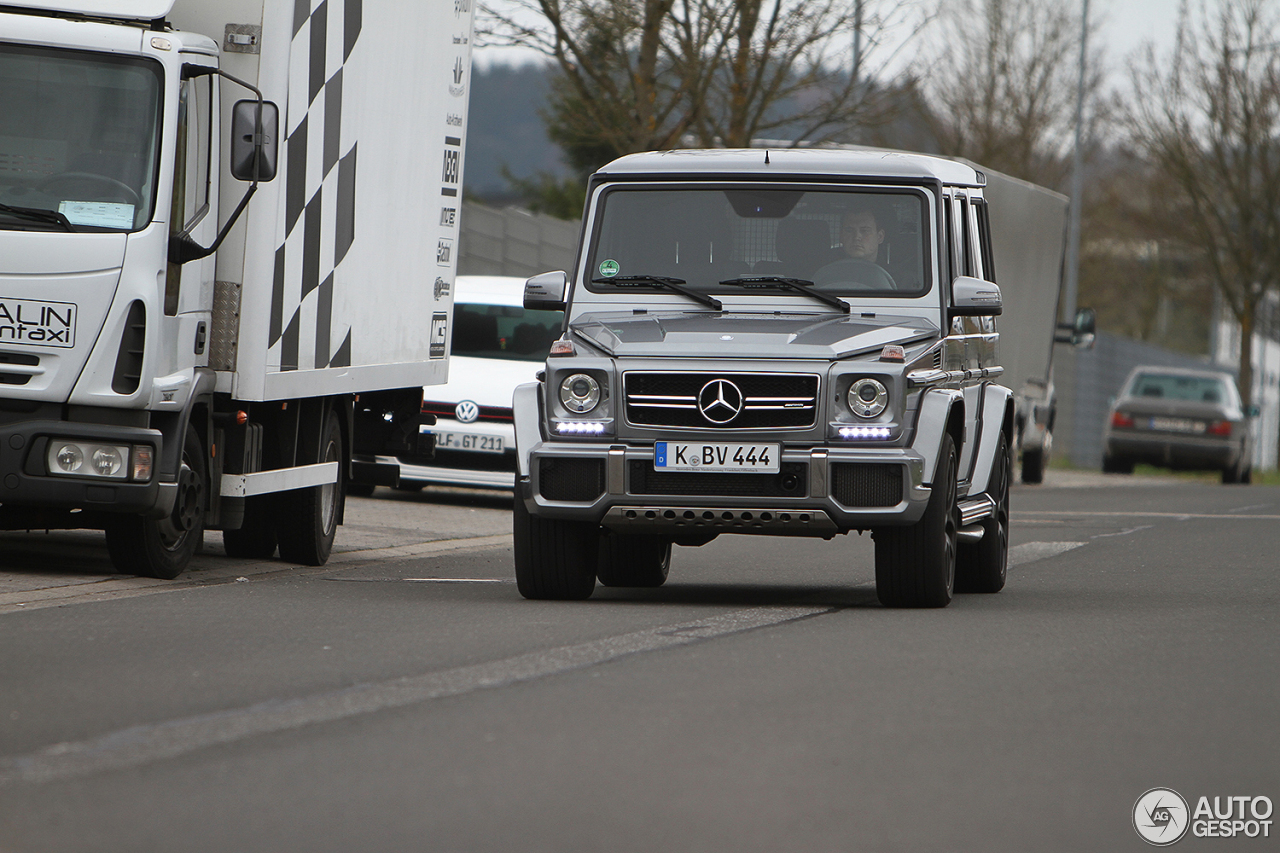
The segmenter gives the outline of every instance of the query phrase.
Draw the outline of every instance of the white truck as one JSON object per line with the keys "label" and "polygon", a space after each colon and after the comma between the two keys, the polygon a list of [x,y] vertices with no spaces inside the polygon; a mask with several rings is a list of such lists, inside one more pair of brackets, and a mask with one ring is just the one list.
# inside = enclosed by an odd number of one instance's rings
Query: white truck
{"label": "white truck", "polygon": [[1085,346],[1093,345],[1095,319],[1091,309],[1081,309],[1069,325],[1057,322],[1064,282],[1064,259],[1067,235],[1068,198],[1060,194],[970,163],[983,171],[986,177],[985,196],[991,222],[991,248],[1004,299],[1004,309],[1000,324],[1000,361],[1005,371],[1001,380],[1014,391],[1015,411],[1014,453],[1021,458],[1021,480],[1026,483],[1041,483],[1049,460],[1057,403],[1053,374],[1054,342]]}
{"label": "white truck", "polygon": [[112,562],[119,571],[171,579],[183,571],[208,529],[221,529],[230,556],[270,557],[316,566],[328,559],[348,482],[393,483],[398,473],[374,458],[430,456],[429,436],[420,437],[422,386],[446,381],[473,21],[470,0],[400,3],[384,0],[7,0],[0,7],[0,529],[104,528]]}

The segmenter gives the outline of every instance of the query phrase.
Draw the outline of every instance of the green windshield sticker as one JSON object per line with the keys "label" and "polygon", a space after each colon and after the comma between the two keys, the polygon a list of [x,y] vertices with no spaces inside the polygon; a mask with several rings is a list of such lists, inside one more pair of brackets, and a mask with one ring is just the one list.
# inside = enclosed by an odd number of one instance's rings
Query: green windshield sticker
{"label": "green windshield sticker", "polygon": [[600,274],[605,277],[612,277],[617,275],[620,270],[620,265],[615,261],[610,259],[602,262],[599,268]]}

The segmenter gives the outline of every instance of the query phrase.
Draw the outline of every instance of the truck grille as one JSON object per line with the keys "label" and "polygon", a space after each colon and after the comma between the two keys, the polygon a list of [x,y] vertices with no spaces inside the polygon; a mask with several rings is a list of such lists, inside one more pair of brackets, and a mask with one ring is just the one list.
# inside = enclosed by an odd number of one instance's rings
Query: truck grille
{"label": "truck grille", "polygon": [[894,464],[864,463],[833,463],[831,467],[831,495],[841,505],[852,508],[891,507],[901,503],[903,494],[903,466]]}
{"label": "truck grille", "polygon": [[812,427],[816,421],[819,378],[816,374],[690,372],[653,373],[626,372],[623,377],[627,421],[632,425],[692,429],[800,429]]}
{"label": "truck grille", "polygon": [[629,492],[634,495],[700,496],[715,497],[789,497],[794,498],[807,496],[808,478],[808,465],[804,463],[782,463],[780,473],[741,473],[665,472],[655,471],[649,461],[633,460],[630,464]]}
{"label": "truck grille", "polygon": [[[38,356],[20,353],[0,352],[0,384],[13,385],[24,385],[28,383],[36,371],[28,371],[20,368],[37,368],[41,362]],[[6,366],[13,366],[19,369],[10,368],[6,370]]]}

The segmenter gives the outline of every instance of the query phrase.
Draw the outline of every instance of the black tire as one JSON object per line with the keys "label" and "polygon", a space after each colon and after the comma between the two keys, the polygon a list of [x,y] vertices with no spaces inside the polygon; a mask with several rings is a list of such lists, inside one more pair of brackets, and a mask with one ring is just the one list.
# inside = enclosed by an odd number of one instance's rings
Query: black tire
{"label": "black tire", "polygon": [[1134,461],[1108,455],[1104,455],[1102,468],[1104,473],[1109,473],[1132,474],[1135,466]]}
{"label": "black tire", "polygon": [[945,434],[941,446],[930,499],[921,520],[908,527],[880,528],[874,531],[877,596],[883,605],[890,607],[945,607],[950,603],[954,586],[959,516],[956,498],[957,454],[952,436]]}
{"label": "black tire", "polygon": [[599,550],[599,528],[591,523],[540,518],[529,513],[523,499],[517,494],[513,514],[513,539],[515,570],[518,590],[526,599],[545,600],[585,600],[594,592]]}
{"label": "black tire", "polygon": [[661,536],[642,534],[612,534],[606,533],[600,536],[600,541],[596,576],[601,584],[607,587],[627,587],[654,588],[663,585],[668,578],[673,542]]}
{"label": "black tire", "polygon": [[202,444],[194,428],[189,424],[185,435],[178,480],[178,492],[172,513],[163,519],[151,519],[141,516],[123,516],[110,522],[105,530],[108,553],[117,572],[162,579],[174,579],[184,571],[203,542],[205,509],[208,502],[208,468]]}
{"label": "black tire", "polygon": [[353,496],[368,497],[373,495],[376,488],[376,486],[372,484],[348,481],[346,485],[346,494]]}
{"label": "black tire", "polygon": [[981,521],[983,536],[979,542],[972,544],[958,543],[954,591],[973,593],[996,593],[1005,587],[1007,572],[1010,501],[1010,483],[1012,476],[1012,461],[1006,438],[1002,432],[998,445],[993,471],[995,488],[987,492],[995,502],[994,515]]}
{"label": "black tire", "polygon": [[1031,450],[1024,450],[1022,456],[1022,462],[1021,479],[1024,484],[1039,484],[1043,482],[1046,464],[1045,454],[1042,448]]}
{"label": "black tire", "polygon": [[326,562],[331,552],[344,493],[343,453],[341,428],[337,414],[331,411],[324,424],[319,447],[309,446],[314,440],[302,442],[300,459],[313,463],[335,461],[339,463],[339,480],[335,483],[282,492],[277,497],[277,533],[281,560],[303,565],[318,566]]}
{"label": "black tire", "polygon": [[240,529],[223,531],[224,550],[230,558],[270,559],[277,549],[277,540],[274,495],[256,495],[246,499],[244,522]]}

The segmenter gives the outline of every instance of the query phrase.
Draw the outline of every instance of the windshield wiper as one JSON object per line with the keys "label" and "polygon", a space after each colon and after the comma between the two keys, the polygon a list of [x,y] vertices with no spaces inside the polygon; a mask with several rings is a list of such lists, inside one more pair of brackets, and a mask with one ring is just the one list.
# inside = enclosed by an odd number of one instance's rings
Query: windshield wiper
{"label": "windshield wiper", "polygon": [[723,285],[737,286],[747,289],[785,289],[814,298],[845,313],[851,313],[849,304],[838,298],[824,292],[812,290],[814,283],[808,280],[781,276],[766,276],[741,277],[719,281]]}
{"label": "windshield wiper", "polygon": [[0,211],[17,217],[33,221],[59,225],[69,232],[76,232],[75,228],[63,214],[53,210],[32,208],[16,207],[0,203]]}
{"label": "windshield wiper", "polygon": [[654,286],[663,288],[686,296],[719,311],[723,310],[723,306],[720,301],[704,293],[685,287],[686,280],[678,278],[644,274],[591,279],[593,284],[603,284],[621,287],[639,287]]}

